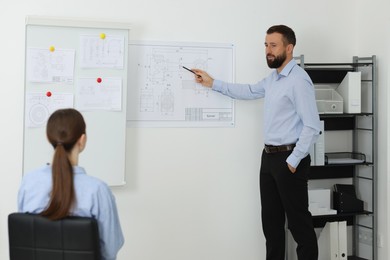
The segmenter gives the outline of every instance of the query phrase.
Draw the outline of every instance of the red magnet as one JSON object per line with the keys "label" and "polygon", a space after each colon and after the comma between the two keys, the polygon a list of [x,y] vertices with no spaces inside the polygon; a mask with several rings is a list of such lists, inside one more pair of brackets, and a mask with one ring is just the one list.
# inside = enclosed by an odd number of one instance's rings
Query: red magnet
{"label": "red magnet", "polygon": [[53,96],[52,95],[52,94],[49,90],[47,93],[46,91],[46,96],[49,97]]}
{"label": "red magnet", "polygon": [[102,79],[101,78],[97,78],[97,82],[100,83],[102,82]]}

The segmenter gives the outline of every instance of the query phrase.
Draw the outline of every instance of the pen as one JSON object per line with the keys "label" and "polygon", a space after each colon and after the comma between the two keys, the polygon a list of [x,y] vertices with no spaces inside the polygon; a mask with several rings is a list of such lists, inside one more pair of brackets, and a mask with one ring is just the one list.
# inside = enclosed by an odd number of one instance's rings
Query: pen
{"label": "pen", "polygon": [[192,70],[184,66],[182,66],[183,68],[191,72],[197,76],[197,77],[201,77],[201,76],[197,74]]}

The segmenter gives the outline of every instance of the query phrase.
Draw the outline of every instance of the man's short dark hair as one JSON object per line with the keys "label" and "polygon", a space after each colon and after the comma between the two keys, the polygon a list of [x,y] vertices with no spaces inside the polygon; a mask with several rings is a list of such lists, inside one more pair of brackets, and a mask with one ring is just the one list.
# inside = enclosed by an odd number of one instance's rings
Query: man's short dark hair
{"label": "man's short dark hair", "polygon": [[285,45],[292,44],[294,47],[296,44],[296,39],[295,34],[293,30],[287,26],[283,25],[274,25],[267,30],[267,34],[278,33],[282,34],[283,36],[283,40],[285,44]]}

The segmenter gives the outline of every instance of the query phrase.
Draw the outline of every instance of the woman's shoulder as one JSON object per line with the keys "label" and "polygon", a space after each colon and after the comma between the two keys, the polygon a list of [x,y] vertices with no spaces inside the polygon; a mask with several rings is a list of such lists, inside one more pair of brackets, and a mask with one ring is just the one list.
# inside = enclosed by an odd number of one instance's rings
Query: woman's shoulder
{"label": "woman's shoulder", "polygon": [[51,174],[51,166],[48,164],[38,168],[37,168],[33,170],[29,171],[23,175],[23,179],[34,179],[42,177],[45,178],[46,176]]}
{"label": "woman's shoulder", "polygon": [[85,168],[80,167],[76,167],[75,170],[75,184],[78,185],[89,188],[90,189],[96,189],[100,190],[102,189],[104,190],[109,189],[107,184],[102,180],[94,176],[88,175],[84,169]]}

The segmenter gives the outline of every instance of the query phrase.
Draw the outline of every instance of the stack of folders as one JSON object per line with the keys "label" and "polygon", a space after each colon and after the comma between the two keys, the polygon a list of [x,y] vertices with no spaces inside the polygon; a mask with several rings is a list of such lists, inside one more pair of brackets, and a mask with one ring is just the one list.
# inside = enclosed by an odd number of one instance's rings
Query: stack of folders
{"label": "stack of folders", "polygon": [[325,226],[321,232],[318,239],[319,255],[319,260],[347,260],[347,224],[345,220],[340,222],[327,222]]}

